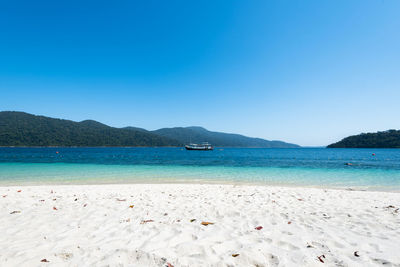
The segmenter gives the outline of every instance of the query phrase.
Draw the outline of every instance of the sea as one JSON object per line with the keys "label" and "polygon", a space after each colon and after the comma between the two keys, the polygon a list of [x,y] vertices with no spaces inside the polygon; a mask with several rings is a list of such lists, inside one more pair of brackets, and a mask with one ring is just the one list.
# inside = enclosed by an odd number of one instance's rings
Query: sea
{"label": "sea", "polygon": [[182,148],[139,148],[135,147],[115,148],[0,148],[0,186],[19,185],[66,184],[150,183],[209,183],[246,184],[335,188],[339,188],[351,190],[400,191],[400,149],[339,149],[317,148],[289,148],[285,149],[261,148],[216,148],[212,151],[188,151]]}

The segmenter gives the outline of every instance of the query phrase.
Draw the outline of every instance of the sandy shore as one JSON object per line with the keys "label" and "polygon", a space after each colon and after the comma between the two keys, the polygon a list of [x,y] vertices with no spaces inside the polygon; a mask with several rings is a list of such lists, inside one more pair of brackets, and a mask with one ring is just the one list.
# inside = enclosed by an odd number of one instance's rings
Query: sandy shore
{"label": "sandy shore", "polygon": [[385,266],[400,266],[400,193],[313,189],[253,186],[175,184],[133,184],[129,185],[83,185],[0,187],[0,266],[166,266],[171,265],[176,266],[370,266],[386,264]]}

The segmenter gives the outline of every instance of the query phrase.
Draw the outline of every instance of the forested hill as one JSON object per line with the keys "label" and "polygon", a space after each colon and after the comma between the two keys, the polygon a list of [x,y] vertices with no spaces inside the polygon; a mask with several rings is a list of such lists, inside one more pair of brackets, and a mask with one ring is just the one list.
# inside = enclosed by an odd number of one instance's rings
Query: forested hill
{"label": "forested hill", "polygon": [[177,140],[181,143],[200,143],[206,141],[210,143],[215,146],[224,147],[246,147],[269,148],[291,148],[300,147],[297,145],[288,143],[280,141],[270,141],[258,138],[254,138],[243,136],[243,135],[209,131],[201,127],[177,127],[173,128],[163,128],[152,132],[158,135],[169,138],[173,138]]}
{"label": "forested hill", "polygon": [[267,148],[299,147],[296,145],[278,141],[269,141],[258,138],[251,138],[240,135],[212,132],[200,127],[188,127],[166,128],[154,131],[148,131],[144,129],[135,127],[116,128],[91,120],[86,120],[81,122],[38,116],[22,112],[5,111],[0,113],[0,146],[107,146],[182,146],[190,142],[209,142],[213,145],[218,147],[263,147]]}
{"label": "forested hill", "polygon": [[390,130],[386,131],[372,133],[364,133],[357,135],[347,137],[340,141],[336,143],[328,145],[328,148],[400,148],[400,130]]}
{"label": "forested hill", "polygon": [[181,145],[177,141],[150,133],[137,130],[113,128],[95,121],[89,120],[78,122],[67,120],[57,119],[41,116],[37,116],[21,112],[0,112],[0,146],[172,146]]}

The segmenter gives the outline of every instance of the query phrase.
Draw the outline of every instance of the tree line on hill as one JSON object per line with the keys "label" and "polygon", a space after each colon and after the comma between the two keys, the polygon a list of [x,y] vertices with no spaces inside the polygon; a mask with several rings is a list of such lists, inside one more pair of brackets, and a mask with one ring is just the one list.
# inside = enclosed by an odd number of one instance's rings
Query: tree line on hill
{"label": "tree line on hill", "polygon": [[400,148],[400,130],[395,130],[391,129],[393,130],[382,131],[374,133],[364,133],[347,137],[338,142],[331,144],[326,147],[331,148]]}
{"label": "tree line on hill", "polygon": [[258,138],[252,138],[241,135],[216,132],[212,132],[200,127],[185,127],[165,128],[154,131],[148,131],[144,129],[133,127],[117,128],[108,126],[93,120],[88,120],[77,122],[34,115],[22,112],[8,111],[4,111],[0,113],[0,146],[85,146],[89,147],[106,146],[181,146],[190,142],[210,142],[213,146],[228,147],[242,147],[285,148],[300,147],[294,144],[287,143],[280,141],[270,141]]}

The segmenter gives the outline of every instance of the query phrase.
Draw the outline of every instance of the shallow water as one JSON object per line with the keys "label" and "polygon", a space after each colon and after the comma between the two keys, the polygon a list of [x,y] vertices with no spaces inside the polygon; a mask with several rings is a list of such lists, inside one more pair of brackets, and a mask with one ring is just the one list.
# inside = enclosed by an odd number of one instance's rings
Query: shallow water
{"label": "shallow water", "polygon": [[[111,183],[162,182],[249,183],[283,185],[328,187],[400,191],[400,149],[337,149],[315,148],[283,149],[270,149],[218,148],[213,151],[187,151],[180,148],[0,148],[0,185],[59,183]],[[345,165],[352,162],[351,166]]]}

